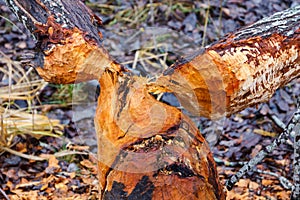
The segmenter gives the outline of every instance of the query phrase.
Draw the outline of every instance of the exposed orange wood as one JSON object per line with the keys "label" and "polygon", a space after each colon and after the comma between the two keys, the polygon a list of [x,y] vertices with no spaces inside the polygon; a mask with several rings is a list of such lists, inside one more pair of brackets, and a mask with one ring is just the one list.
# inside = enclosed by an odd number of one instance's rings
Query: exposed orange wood
{"label": "exposed orange wood", "polygon": [[[100,178],[100,185],[102,198],[107,198],[114,194],[116,199],[117,195],[126,192],[125,199],[131,195],[146,195],[148,199],[158,200],[163,199],[225,199],[225,194],[222,186],[218,180],[218,176],[213,158],[207,143],[191,120],[179,110],[158,101],[151,95],[147,89],[147,79],[140,77],[129,77],[125,76],[121,77],[114,73],[107,70],[100,79],[101,90],[96,113],[95,123],[98,136],[98,146]],[[135,190],[141,190],[142,194],[135,194]],[[136,196],[141,198],[146,196]]]}
{"label": "exposed orange wood", "polygon": [[155,83],[149,84],[153,88],[153,92],[169,91],[174,93],[178,98],[183,106],[193,114],[213,118],[217,118],[224,115],[228,116],[249,107],[268,100],[278,88],[286,84],[300,75],[300,29],[296,29],[291,35],[287,36],[274,33],[267,37],[253,37],[235,41],[235,34],[230,35],[225,39],[205,49],[206,50],[187,62],[174,64],[162,75],[158,79]]}
{"label": "exposed orange wood", "polygon": [[106,68],[111,68],[111,70],[121,71],[121,66],[119,65],[113,64],[114,62],[105,50],[97,45],[93,40],[86,38],[86,33],[80,30],[76,27],[72,29],[64,28],[59,24],[54,21],[53,17],[49,17],[47,22],[48,23],[42,26],[36,26],[40,28],[35,31],[42,35],[48,35],[47,41],[41,41],[49,43],[43,52],[44,54],[43,66],[35,66],[40,76],[45,80],[54,83],[60,83],[65,84],[97,79],[100,77]]}

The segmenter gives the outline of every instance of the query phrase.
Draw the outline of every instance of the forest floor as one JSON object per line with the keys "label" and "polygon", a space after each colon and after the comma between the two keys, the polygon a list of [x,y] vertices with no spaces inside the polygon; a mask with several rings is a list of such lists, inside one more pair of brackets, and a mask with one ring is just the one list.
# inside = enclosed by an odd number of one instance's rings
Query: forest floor
{"label": "forest floor", "polygon": [[[45,83],[25,61],[34,55],[35,42],[23,26],[9,10],[4,1],[0,0],[0,199],[98,199],[98,187],[96,161],[96,152],[97,148],[93,119],[99,88],[95,82],[64,86]],[[166,1],[133,1],[91,0],[86,2],[91,9],[101,17],[103,24],[101,30],[105,39],[104,46],[114,58],[138,75],[151,77],[160,73],[178,58],[187,56],[218,40],[230,32],[274,13],[300,4],[300,0],[246,0]],[[269,102],[245,110],[228,118],[213,121],[202,118],[192,118],[200,130],[207,138],[217,162],[219,175],[223,183],[241,167],[240,163],[250,160],[260,150],[271,143],[282,130],[272,119],[274,115],[287,125],[296,109],[296,98],[300,93],[300,80],[297,79],[282,88],[278,89]],[[293,151],[292,142],[281,145],[264,159],[254,170],[243,177],[232,190],[227,192],[227,199],[289,199],[290,190],[284,188],[278,179],[283,176],[292,182],[293,165],[292,167]],[[164,96],[164,101],[176,104],[176,99],[172,96]]]}

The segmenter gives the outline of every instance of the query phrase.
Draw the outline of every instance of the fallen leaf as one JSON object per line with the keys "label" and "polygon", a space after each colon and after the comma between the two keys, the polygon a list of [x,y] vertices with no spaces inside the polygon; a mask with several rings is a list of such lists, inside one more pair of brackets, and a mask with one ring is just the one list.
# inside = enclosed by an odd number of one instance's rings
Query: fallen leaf
{"label": "fallen leaf", "polygon": [[255,146],[252,150],[250,156],[251,154],[251,158],[252,157],[256,156],[261,149],[262,149],[262,145],[259,144]]}
{"label": "fallen leaf", "polygon": [[291,195],[290,191],[283,191],[285,190],[278,192],[276,194],[277,199],[288,200],[290,199],[290,195]]}
{"label": "fallen leaf", "polygon": [[25,144],[23,143],[17,143],[16,145],[16,149],[18,152],[25,153],[27,152],[27,148]]}
{"label": "fallen leaf", "polygon": [[90,161],[86,159],[82,161],[81,160],[80,164],[85,167],[91,170],[93,174],[96,173],[97,173],[97,166],[93,163]]}
{"label": "fallen leaf", "polygon": [[249,189],[251,189],[255,190],[259,188],[261,186],[257,183],[252,181],[249,183]]}
{"label": "fallen leaf", "polygon": [[55,188],[60,190],[62,192],[67,192],[68,190],[67,184],[66,186],[64,183],[57,183],[56,185],[55,183]]}
{"label": "fallen leaf", "polygon": [[288,163],[289,162],[285,159],[281,159],[283,160],[275,160],[275,163],[282,166],[288,166],[287,162]]}
{"label": "fallen leaf", "polygon": [[51,155],[49,158],[48,162],[48,166],[45,170],[46,173],[48,174],[52,174],[59,171],[60,167],[58,164],[59,161],[58,161],[54,155]]}
{"label": "fallen leaf", "polygon": [[48,183],[47,183],[43,185],[42,186],[40,190],[42,191],[48,188]]}
{"label": "fallen leaf", "polygon": [[273,183],[274,185],[274,180],[270,180],[264,179],[262,181],[262,185],[267,187],[272,185]]}
{"label": "fallen leaf", "polygon": [[21,178],[20,184],[25,184],[29,182],[27,179],[23,178]]}
{"label": "fallen leaf", "polygon": [[11,181],[7,181],[6,186],[7,187],[11,190],[14,189],[14,185]]}
{"label": "fallen leaf", "polygon": [[249,184],[250,180],[248,179],[240,179],[240,180],[236,185],[239,187],[243,187],[247,188]]}
{"label": "fallen leaf", "polygon": [[9,178],[16,180],[18,180],[19,179],[17,175],[16,176],[16,171],[13,169],[11,169],[5,172],[1,172],[4,174]]}
{"label": "fallen leaf", "polygon": [[58,162],[59,162],[54,155],[51,155],[49,158],[48,164],[49,163],[48,167],[54,167],[59,168],[60,166],[59,167]]}

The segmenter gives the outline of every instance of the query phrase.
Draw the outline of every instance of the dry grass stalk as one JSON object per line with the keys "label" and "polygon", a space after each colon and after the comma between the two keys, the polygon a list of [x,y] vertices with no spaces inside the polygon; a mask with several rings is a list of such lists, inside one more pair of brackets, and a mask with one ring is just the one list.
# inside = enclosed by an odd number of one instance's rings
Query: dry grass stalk
{"label": "dry grass stalk", "polygon": [[[0,146],[2,151],[14,145],[15,136],[19,135],[28,134],[36,138],[39,138],[43,136],[50,136],[57,137],[61,136],[63,127],[58,120],[53,120],[44,115],[36,114],[36,110],[32,105],[34,101],[38,100],[39,93],[47,84],[44,80],[37,78],[38,76],[33,72],[32,68],[25,70],[19,62],[11,60],[7,55],[0,51],[0,75],[1,79],[0,86]],[[20,108],[15,102],[17,100],[22,100],[27,101],[28,107],[24,108]]]}

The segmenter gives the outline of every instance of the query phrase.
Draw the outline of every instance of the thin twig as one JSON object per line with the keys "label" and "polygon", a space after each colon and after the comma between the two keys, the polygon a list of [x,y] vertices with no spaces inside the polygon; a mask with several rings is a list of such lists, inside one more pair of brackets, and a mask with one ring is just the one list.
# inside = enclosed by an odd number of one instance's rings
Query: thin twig
{"label": "thin twig", "polygon": [[[6,147],[1,147],[0,145],[0,149],[1,149],[10,153],[29,160],[41,161],[48,160],[50,155],[44,155],[43,157],[31,155],[25,154],[11,149]],[[52,154],[56,157],[63,157],[65,156],[78,154],[82,155],[86,155],[90,154],[86,152],[72,151],[63,151]]]}
{"label": "thin twig", "polygon": [[289,122],[287,128],[285,128],[283,132],[274,140],[272,144],[269,145],[262,150],[253,158],[246,164],[234,175],[228,180],[227,180],[226,184],[225,184],[228,190],[231,190],[233,188],[234,184],[238,182],[240,178],[253,169],[257,164],[263,160],[268,153],[270,153],[278,146],[282,143],[286,142],[288,139],[289,135],[292,131],[296,124],[297,124],[300,117],[300,110],[298,109],[293,116],[292,120]]}
{"label": "thin twig", "polygon": [[[266,171],[255,168],[252,170],[255,171],[258,173],[265,174],[276,177],[279,181],[282,186],[286,189],[293,189],[294,186],[293,185],[288,179],[273,172]],[[231,167],[242,166],[246,164],[248,163],[246,162],[241,162],[239,161],[235,162],[225,161],[219,158],[215,157],[214,158],[215,162],[223,166],[227,166]]]}
{"label": "thin twig", "polygon": [[151,26],[154,26],[154,13],[153,0],[150,0],[150,20]]}
{"label": "thin twig", "polygon": [[256,169],[253,170],[259,173],[264,174],[265,174],[276,177],[284,188],[287,189],[293,189],[294,186],[293,185],[288,179],[273,172],[266,171],[262,170],[256,168]]}
{"label": "thin twig", "polygon": [[10,200],[10,199],[7,195],[2,189],[0,186],[0,191],[5,198],[6,200]]}
{"label": "thin twig", "polygon": [[296,124],[294,129],[292,133],[291,134],[294,138],[294,151],[293,170],[293,177],[294,187],[292,191],[291,199],[300,199],[300,123],[299,125],[300,117],[300,105],[299,107],[300,102],[298,98],[297,107],[297,111],[295,115],[297,120],[298,124]]}
{"label": "thin twig", "polygon": [[16,27],[16,28],[19,32],[20,33],[24,33],[16,24],[9,19],[5,17],[2,15],[0,15],[0,18],[2,18]]}
{"label": "thin twig", "polygon": [[220,11],[218,21],[219,25],[218,23],[219,27],[217,31],[217,35],[218,39],[221,37],[222,25],[222,21],[223,7],[223,0],[221,0],[220,3]]}
{"label": "thin twig", "polygon": [[[136,61],[138,62],[147,60],[151,59],[156,58],[156,59],[160,57],[166,56],[166,53],[164,53],[155,55],[154,54],[151,56],[143,58],[140,58]],[[133,63],[135,61],[130,60],[130,61],[123,62],[120,64],[124,65]]]}
{"label": "thin twig", "polygon": [[233,167],[238,166],[242,166],[246,164],[247,162],[238,161],[236,162],[225,161],[219,158],[215,157],[214,156],[214,161],[218,164],[224,166]]}
{"label": "thin twig", "polygon": [[277,116],[273,114],[270,114],[268,115],[277,126],[284,130],[286,127],[286,126]]}
{"label": "thin twig", "polygon": [[205,18],[204,28],[203,33],[202,43],[202,47],[206,46],[205,45],[205,40],[207,31],[207,27],[209,19],[210,5],[210,1],[208,1],[208,5],[209,5],[206,11]]}

